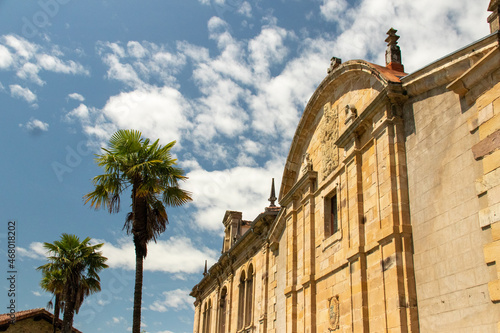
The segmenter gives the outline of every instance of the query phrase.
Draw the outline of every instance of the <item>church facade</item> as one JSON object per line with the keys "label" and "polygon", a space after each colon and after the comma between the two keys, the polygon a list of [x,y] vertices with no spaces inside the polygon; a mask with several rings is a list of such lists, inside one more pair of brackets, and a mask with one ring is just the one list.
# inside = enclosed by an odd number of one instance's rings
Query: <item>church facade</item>
{"label": "church facade", "polygon": [[395,29],[389,30],[387,39],[386,66],[380,66],[361,60],[342,61],[333,57],[328,73],[308,102],[295,134],[286,163],[276,206],[273,183],[269,207],[252,221],[243,221],[241,212],[227,211],[223,219],[225,230],[221,256],[190,293],[195,299],[194,333],[271,332],[275,333],[382,332],[500,332],[500,198],[500,65],[499,0],[492,0],[488,9],[491,34],[413,73],[405,74]]}

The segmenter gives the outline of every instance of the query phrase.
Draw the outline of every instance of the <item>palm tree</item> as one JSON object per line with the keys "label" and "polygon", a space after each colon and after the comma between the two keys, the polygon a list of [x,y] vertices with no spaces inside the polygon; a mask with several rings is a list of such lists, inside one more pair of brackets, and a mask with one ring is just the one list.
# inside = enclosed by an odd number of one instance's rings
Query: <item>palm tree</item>
{"label": "palm tree", "polygon": [[[62,276],[63,286],[62,288],[61,299],[64,303],[64,309],[62,333],[71,333],[73,324],[74,313],[78,311],[86,297],[101,290],[100,283],[100,279],[98,273],[103,269],[109,267],[104,263],[107,259],[98,251],[103,244],[90,245],[90,238],[85,238],[82,242],[76,235],[62,234],[61,239],[52,243],[44,243],[44,248],[48,250],[50,256],[47,258],[50,262],[37,268],[43,272],[44,277],[54,276],[59,271]],[[54,291],[59,289],[54,286]]]}
{"label": "palm tree", "polygon": [[42,279],[40,285],[42,289],[53,294],[55,299],[52,305],[52,300],[49,302],[47,307],[50,309],[53,305],[54,309],[53,328],[53,333],[56,333],[57,324],[59,320],[60,309],[64,304],[62,300],[63,293],[64,287],[64,278],[61,270],[55,270],[51,271],[44,271]]}
{"label": "palm tree", "polygon": [[189,192],[179,188],[179,181],[187,180],[182,169],[176,166],[176,159],[172,158],[170,151],[176,141],[171,142],[164,146],[159,145],[159,139],[152,143],[138,131],[132,130],[120,130],[113,134],[109,142],[109,148],[102,148],[104,153],[97,156],[96,161],[98,165],[104,169],[104,174],[94,177],[93,182],[96,189],[84,196],[85,203],[90,202],[95,209],[107,208],[110,213],[118,212],[120,207],[120,195],[131,186],[131,211],[127,216],[124,227],[128,234],[132,234],[135,247],[136,259],[135,285],[134,290],[133,333],[140,333],[143,274],[143,261],[147,254],[147,244],[152,240],[156,241],[157,237],[165,231],[168,220],[165,206],[180,206],[192,200]]}

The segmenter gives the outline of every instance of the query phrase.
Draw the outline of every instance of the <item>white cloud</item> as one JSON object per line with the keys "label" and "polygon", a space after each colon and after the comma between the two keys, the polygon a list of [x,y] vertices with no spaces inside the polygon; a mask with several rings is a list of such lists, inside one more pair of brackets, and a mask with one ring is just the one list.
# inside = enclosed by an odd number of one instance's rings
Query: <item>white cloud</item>
{"label": "white cloud", "polygon": [[162,293],[164,299],[154,301],[149,307],[150,310],[160,312],[165,312],[171,309],[176,311],[180,310],[189,309],[194,309],[193,302],[193,298],[189,295],[190,291],[186,289],[177,289],[175,290],[167,291]]}
{"label": "white cloud", "polygon": [[17,247],[17,253],[22,257],[26,257],[34,259],[46,259],[47,251],[43,246],[43,243],[39,242],[34,242],[30,244],[29,249],[26,249],[21,247]]}
{"label": "white cloud", "polygon": [[323,4],[320,7],[320,11],[322,15],[326,20],[331,21],[337,21],[341,18],[342,14],[343,11],[347,8],[348,4],[346,0],[323,0]]}
{"label": "white cloud", "polygon": [[29,103],[33,103],[37,100],[37,96],[28,88],[20,87],[22,86],[15,84],[17,85],[12,85],[8,86],[10,87],[11,96],[15,98],[23,99],[27,102]]}
{"label": "white cloud", "polygon": [[2,38],[5,45],[7,45],[15,50],[16,54],[25,59],[29,59],[33,57],[39,49],[39,46],[24,39],[24,38],[12,35],[3,35]]}
{"label": "white cloud", "polygon": [[162,88],[152,88],[149,90],[139,90],[114,96],[110,98],[103,109],[103,114],[114,124],[120,128],[134,128],[142,131],[145,137],[160,138],[163,144],[182,137],[181,132],[190,125],[186,118],[186,112],[189,112],[189,107],[179,92],[172,88],[164,87]]}
{"label": "white cloud", "polygon": [[68,98],[82,102],[86,99],[80,94],[76,93],[72,93],[68,95]]}
{"label": "white cloud", "polygon": [[264,149],[264,145],[263,144],[253,140],[249,139],[244,139],[244,141],[240,149],[241,150],[247,152],[252,155],[258,155],[262,153]]}
{"label": "white cloud", "polygon": [[[272,79],[270,74],[272,66],[284,64],[288,51],[285,41],[297,39],[294,34],[272,24],[263,27],[261,33],[249,41],[236,41],[230,33],[228,23],[217,17],[212,17],[208,23],[210,38],[216,42],[220,54],[210,57],[207,49],[184,42],[177,42],[177,53],[167,52],[166,47],[147,42],[129,42],[126,49],[117,43],[99,43],[98,51],[108,68],[108,77],[122,82],[135,90],[111,97],[103,108],[96,113],[94,119],[84,125],[87,134],[98,136],[98,140],[107,139],[116,128],[137,128],[149,137],[165,137],[165,133],[171,133],[170,139],[187,140],[193,142],[196,153],[216,164],[230,154],[239,154],[235,150],[238,143],[228,146],[215,142],[216,139],[227,138],[233,141],[238,137],[246,138],[256,131],[264,135],[259,137],[260,143],[268,142],[271,137],[291,137],[303,106],[319,80],[327,65],[310,65],[307,60],[321,58],[314,54],[317,48],[307,52]],[[189,100],[184,97],[175,83],[175,75],[186,63],[188,59],[193,65],[192,77],[200,93],[199,97]],[[251,152],[239,156],[232,164],[256,165]],[[167,73],[160,79],[166,84],[162,89],[151,84],[153,78],[159,76],[155,73]],[[167,106],[168,113],[158,111],[161,104]],[[136,99],[144,100],[147,105],[136,103]],[[329,46],[324,44],[322,57]],[[269,153],[269,147],[261,153]],[[286,141],[285,150],[290,142]]]}
{"label": "white cloud", "polygon": [[38,64],[42,69],[53,72],[57,73],[72,74],[80,74],[89,75],[89,73],[82,65],[70,60],[71,61],[64,62],[60,59],[52,55],[46,54],[37,55],[37,60]]}
{"label": "white cloud", "polygon": [[84,104],[80,104],[80,105],[71,111],[66,115],[67,120],[71,120],[75,118],[79,119],[80,121],[84,123],[88,123],[90,114],[89,108]]}
{"label": "white cloud", "polygon": [[174,54],[153,43],[147,42],[140,43],[136,41],[129,41],[125,49],[118,43],[98,42],[98,52],[103,62],[108,66],[107,77],[110,79],[122,82],[132,88],[143,88],[149,85],[149,81],[156,78],[165,84],[174,85],[176,80],[174,75],[178,73],[185,63],[185,57],[181,54]]}
{"label": "white cloud", "polygon": [[[66,118],[80,121],[85,132],[100,144],[108,140],[111,135],[119,128],[126,129],[134,128],[142,132],[145,137],[160,139],[162,145],[174,140],[180,140],[188,129],[192,126],[188,119],[190,117],[191,107],[177,90],[167,87],[160,88],[147,85],[145,88],[119,94],[111,97],[102,109],[92,108],[82,104],[68,113]],[[180,147],[179,141],[175,149]]]}
{"label": "white cloud", "polygon": [[127,44],[128,53],[133,57],[137,58],[141,58],[147,55],[148,51],[139,43],[135,41],[129,41]]}
{"label": "white cloud", "polygon": [[223,229],[222,220],[226,210],[232,210],[244,212],[244,219],[252,220],[268,206],[267,198],[269,197],[271,185],[271,179],[275,178],[277,190],[278,189],[283,167],[281,160],[272,161],[267,163],[265,167],[247,167],[241,166],[230,169],[218,171],[209,171],[201,169],[194,169],[187,174],[189,181],[185,183],[185,188],[193,193],[193,204],[197,210],[195,214],[195,222],[198,227],[206,230],[219,231]]}
{"label": "white cloud", "polygon": [[40,73],[44,72],[48,72],[77,75],[89,75],[89,71],[85,69],[83,65],[72,60],[62,60],[64,55],[57,46],[52,46],[52,49],[48,50],[42,46],[28,41],[20,36],[12,35],[4,35],[0,37],[0,69],[9,70],[15,72],[16,76],[31,83],[34,83],[41,86],[46,82],[40,77]]}
{"label": "white cloud", "polygon": [[98,299],[96,303],[100,306],[104,306],[111,303],[111,300],[104,300],[101,298],[99,299]]}
{"label": "white cloud", "polygon": [[29,81],[38,85],[43,86],[46,82],[42,80],[39,75],[40,67],[32,63],[28,62],[19,67],[16,74],[19,78]]}
{"label": "white cloud", "polygon": [[274,26],[269,26],[263,28],[260,34],[248,42],[248,48],[250,52],[250,58],[255,72],[269,74],[270,66],[276,63],[280,63],[284,61],[287,55],[288,51],[284,44],[285,39],[289,33],[285,29]]}
{"label": "white cloud", "polygon": [[326,68],[324,60],[328,58],[328,50],[331,44],[325,41],[319,41],[315,42],[308,40],[308,46],[302,54],[297,58],[290,60],[280,74],[261,83],[256,94],[251,96],[249,103],[250,110],[252,111],[252,127],[256,130],[265,134],[275,136],[282,135],[286,140],[286,149],[288,148],[289,142],[293,135],[297,124],[303,109],[318,83],[326,75]]}
{"label": "white cloud", "polygon": [[116,326],[118,324],[125,324],[127,323],[126,319],[122,316],[118,316],[120,317],[112,317],[111,320],[107,321],[106,324],[110,326]]}
{"label": "white cloud", "polygon": [[33,295],[34,295],[38,297],[42,296],[42,294],[38,291],[32,291]]}
{"label": "white cloud", "polygon": [[123,64],[119,61],[119,57],[113,54],[110,54],[103,58],[104,63],[109,66],[107,74],[109,79],[112,79],[124,82],[128,85],[134,87],[142,86],[144,82],[140,79],[138,74],[130,64]]}
{"label": "white cloud", "polygon": [[42,133],[48,131],[49,125],[49,124],[33,118],[22,127],[24,127],[32,134],[37,135]]}
{"label": "white cloud", "polygon": [[[159,240],[148,244],[148,253],[144,263],[144,269],[150,271],[158,271],[180,275],[197,273],[203,270],[205,260],[212,264],[216,261],[217,255],[216,251],[203,247],[197,248],[188,237],[171,237],[167,240]],[[124,238],[119,240],[116,245],[102,240],[94,240],[98,243],[104,243],[102,250],[104,256],[108,258],[107,264],[113,268],[121,268],[129,270],[135,270],[135,249],[131,238]]]}
{"label": "white cloud", "polygon": [[1,45],[0,46],[0,69],[4,69],[9,67],[12,63],[13,62],[13,58],[9,51],[5,46]]}
{"label": "white cloud", "polygon": [[249,2],[247,1],[243,1],[245,2],[241,3],[237,11],[239,13],[245,16],[250,18],[252,15],[252,8]]}

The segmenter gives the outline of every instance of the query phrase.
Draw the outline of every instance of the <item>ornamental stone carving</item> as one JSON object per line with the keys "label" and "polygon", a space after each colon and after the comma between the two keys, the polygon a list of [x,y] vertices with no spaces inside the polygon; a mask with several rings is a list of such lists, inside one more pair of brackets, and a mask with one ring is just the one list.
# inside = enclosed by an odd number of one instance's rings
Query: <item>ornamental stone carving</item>
{"label": "ornamental stone carving", "polygon": [[328,307],[329,321],[329,327],[328,329],[330,332],[335,331],[339,329],[339,321],[340,317],[339,312],[339,296],[337,295],[328,299],[329,303]]}
{"label": "ornamental stone carving", "polygon": [[338,111],[336,107],[331,107],[330,103],[324,104],[324,112],[321,127],[321,143],[322,165],[321,167],[322,181],[333,171],[339,166],[339,155],[337,146],[333,143],[338,139]]}

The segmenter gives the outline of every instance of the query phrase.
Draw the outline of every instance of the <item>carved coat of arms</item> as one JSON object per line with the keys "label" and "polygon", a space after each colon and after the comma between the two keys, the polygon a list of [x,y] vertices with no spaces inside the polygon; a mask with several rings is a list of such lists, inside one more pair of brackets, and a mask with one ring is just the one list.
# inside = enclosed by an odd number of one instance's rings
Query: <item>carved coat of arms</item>
{"label": "carved coat of arms", "polygon": [[322,163],[321,169],[322,175],[322,181],[333,171],[339,166],[339,158],[338,149],[334,143],[338,138],[338,113],[337,108],[331,107],[330,103],[324,104],[323,113],[323,118],[321,128],[321,141]]}
{"label": "carved coat of arms", "polygon": [[338,329],[339,327],[339,320],[340,316],[339,311],[339,296],[337,295],[328,299],[329,303],[328,307],[329,321],[329,332],[334,331]]}

